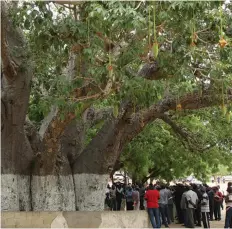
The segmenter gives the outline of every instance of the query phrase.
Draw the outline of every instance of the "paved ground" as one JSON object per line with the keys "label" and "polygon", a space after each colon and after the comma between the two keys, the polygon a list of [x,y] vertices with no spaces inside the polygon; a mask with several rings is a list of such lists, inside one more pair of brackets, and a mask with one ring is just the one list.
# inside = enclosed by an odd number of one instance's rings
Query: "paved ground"
{"label": "paved ground", "polygon": [[[225,209],[221,211],[222,215],[222,220],[220,221],[210,221],[210,227],[213,228],[224,228],[225,216]],[[179,225],[181,224],[176,224],[174,223],[170,225],[170,228],[184,228],[184,226]],[[195,227],[198,228],[200,229],[200,227]],[[203,229],[203,226],[202,227]]]}

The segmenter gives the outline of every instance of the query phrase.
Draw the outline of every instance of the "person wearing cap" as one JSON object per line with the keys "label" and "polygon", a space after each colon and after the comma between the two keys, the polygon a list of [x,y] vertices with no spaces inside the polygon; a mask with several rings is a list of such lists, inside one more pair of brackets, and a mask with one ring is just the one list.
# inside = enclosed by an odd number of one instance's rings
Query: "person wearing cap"
{"label": "person wearing cap", "polygon": [[210,228],[209,217],[210,208],[209,207],[209,198],[206,192],[206,187],[202,186],[200,190],[201,190],[202,196],[200,204],[201,204],[201,208],[202,220],[204,227],[205,228]]}

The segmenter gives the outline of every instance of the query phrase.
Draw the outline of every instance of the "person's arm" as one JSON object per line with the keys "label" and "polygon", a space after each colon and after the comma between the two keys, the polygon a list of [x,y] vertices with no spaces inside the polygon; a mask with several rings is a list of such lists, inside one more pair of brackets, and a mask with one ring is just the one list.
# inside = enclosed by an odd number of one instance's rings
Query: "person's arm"
{"label": "person's arm", "polygon": [[148,195],[146,191],[144,199],[147,200],[148,199]]}
{"label": "person's arm", "polygon": [[225,203],[228,203],[229,201],[229,195],[226,195],[225,199]]}
{"label": "person's arm", "polygon": [[186,197],[187,202],[191,204],[195,209],[196,207],[196,206],[192,201],[190,197]]}

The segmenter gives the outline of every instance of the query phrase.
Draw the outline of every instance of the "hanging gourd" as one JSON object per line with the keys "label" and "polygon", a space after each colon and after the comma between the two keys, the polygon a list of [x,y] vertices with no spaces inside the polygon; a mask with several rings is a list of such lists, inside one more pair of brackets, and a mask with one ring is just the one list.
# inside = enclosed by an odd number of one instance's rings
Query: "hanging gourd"
{"label": "hanging gourd", "polygon": [[[109,59],[109,66],[108,64],[109,78],[111,78],[112,80],[113,73],[112,58],[111,53],[111,49],[109,49],[109,55],[108,53]],[[110,41],[111,39],[111,33],[110,35]]]}
{"label": "hanging gourd", "polygon": [[156,8],[155,10],[155,0],[154,2],[153,11],[154,23],[153,21],[154,29],[154,41],[152,49],[153,49],[153,54],[155,58],[157,58],[159,51],[158,43],[157,40],[156,27],[156,23],[155,16],[156,18],[155,12]]}
{"label": "hanging gourd", "polygon": [[226,116],[226,120],[229,124],[231,120],[232,111],[231,113],[231,111],[227,111]]}
{"label": "hanging gourd", "polygon": [[195,27],[194,12],[193,13],[193,22],[191,28],[192,29],[191,34],[192,32],[191,38],[191,42],[190,46],[193,47],[195,47],[197,42],[198,37],[196,32],[195,29],[196,31]]}
{"label": "hanging gourd", "polygon": [[109,62],[108,69],[110,78],[112,78],[112,74],[113,72],[112,73],[113,69],[112,62],[111,57],[112,59],[111,55],[111,51],[109,51]]}
{"label": "hanging gourd", "polygon": [[183,110],[182,109],[182,106],[179,102],[176,106],[176,110],[179,111]]}
{"label": "hanging gourd", "polygon": [[176,100],[176,109],[177,111],[181,111],[182,110],[182,106],[179,99],[179,93]]}
{"label": "hanging gourd", "polygon": [[223,48],[227,45],[227,41],[224,39],[223,34],[223,28],[222,23],[223,25],[222,12],[222,5],[220,8],[220,37],[219,44],[220,48]]}
{"label": "hanging gourd", "polygon": [[148,23],[148,39],[149,51],[151,48],[151,38],[150,33],[151,35],[150,26],[151,22],[150,7],[150,3],[148,6],[148,12],[149,16]]}
{"label": "hanging gourd", "polygon": [[223,116],[225,116],[227,112],[227,108],[225,104],[224,97],[224,80],[222,77],[222,101],[221,108]]}
{"label": "hanging gourd", "polygon": [[87,36],[88,46],[90,46],[90,37],[89,32],[90,34],[89,21],[89,17],[87,17]]}

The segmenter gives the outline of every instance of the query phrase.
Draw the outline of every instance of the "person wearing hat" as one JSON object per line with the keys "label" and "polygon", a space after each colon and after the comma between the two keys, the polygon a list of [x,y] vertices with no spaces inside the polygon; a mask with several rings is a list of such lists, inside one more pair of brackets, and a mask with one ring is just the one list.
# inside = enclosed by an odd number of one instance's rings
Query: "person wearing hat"
{"label": "person wearing hat", "polygon": [[210,208],[209,207],[209,198],[206,192],[206,187],[202,186],[200,190],[201,190],[202,196],[200,204],[201,204],[201,208],[202,220],[204,227],[205,228],[210,228],[209,217]]}

